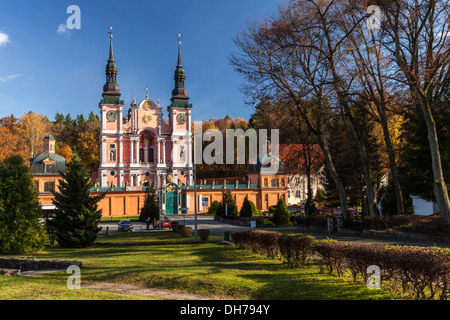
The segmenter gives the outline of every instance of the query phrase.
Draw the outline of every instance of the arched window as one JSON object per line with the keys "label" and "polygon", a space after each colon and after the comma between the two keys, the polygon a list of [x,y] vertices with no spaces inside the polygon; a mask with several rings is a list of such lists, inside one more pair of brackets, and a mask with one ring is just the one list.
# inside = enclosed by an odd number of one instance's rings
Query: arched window
{"label": "arched window", "polygon": [[154,150],[153,148],[149,148],[148,151],[148,162],[153,163],[154,161]]}
{"label": "arched window", "polygon": [[184,146],[180,146],[180,161],[178,162],[184,163],[186,161],[185,158],[185,150]]}
{"label": "arched window", "polygon": [[116,151],[114,150],[110,150],[109,157],[109,161],[111,162],[115,162],[116,160]]}
{"label": "arched window", "polygon": [[279,186],[278,184],[278,180],[277,178],[273,178],[272,180],[271,178],[271,187],[274,188],[278,187]]}
{"label": "arched window", "polygon": [[145,160],[145,152],[144,148],[140,148],[139,153],[139,159],[142,164]]}

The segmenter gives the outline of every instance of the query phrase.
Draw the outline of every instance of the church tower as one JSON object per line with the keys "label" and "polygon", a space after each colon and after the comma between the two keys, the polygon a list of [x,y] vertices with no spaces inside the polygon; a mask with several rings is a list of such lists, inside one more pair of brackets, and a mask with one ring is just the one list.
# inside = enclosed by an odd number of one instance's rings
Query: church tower
{"label": "church tower", "polygon": [[105,73],[106,77],[106,82],[103,88],[102,99],[99,104],[101,112],[100,156],[100,184],[102,187],[111,186],[122,186],[124,176],[123,165],[123,135],[122,124],[124,103],[120,98],[121,94],[119,85],[117,83],[117,69],[116,62],[114,58],[112,37],[112,33],[110,37],[109,58],[107,62]]}
{"label": "church tower", "polygon": [[169,116],[169,122],[172,129],[172,134],[171,138],[172,144],[173,174],[175,183],[179,180],[188,185],[193,184],[193,172],[192,149],[191,118],[192,104],[189,104],[189,99],[187,90],[185,88],[185,83],[186,75],[182,64],[181,53],[181,40],[178,43],[178,57],[176,69],[174,74],[175,86],[172,92],[171,104],[168,108]]}

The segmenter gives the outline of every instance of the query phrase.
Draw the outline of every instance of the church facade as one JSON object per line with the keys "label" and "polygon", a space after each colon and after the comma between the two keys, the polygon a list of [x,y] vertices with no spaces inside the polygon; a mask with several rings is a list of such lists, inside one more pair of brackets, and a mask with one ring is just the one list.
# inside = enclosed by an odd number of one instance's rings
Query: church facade
{"label": "church facade", "polygon": [[103,88],[103,98],[99,104],[101,116],[100,147],[100,165],[97,175],[99,187],[113,189],[118,187],[127,191],[139,191],[144,186],[154,185],[158,189],[170,184],[178,186],[193,185],[193,173],[191,120],[192,108],[185,85],[185,72],[182,65],[180,42],[178,48],[178,60],[174,76],[175,83],[170,104],[167,108],[168,119],[164,119],[164,113],[159,100],[155,102],[149,99],[148,92],[146,98],[138,104],[133,100],[128,112],[124,114],[124,101],[120,99],[120,88],[117,82],[117,67],[114,58],[112,38],[111,36],[109,58],[106,67],[106,82]]}

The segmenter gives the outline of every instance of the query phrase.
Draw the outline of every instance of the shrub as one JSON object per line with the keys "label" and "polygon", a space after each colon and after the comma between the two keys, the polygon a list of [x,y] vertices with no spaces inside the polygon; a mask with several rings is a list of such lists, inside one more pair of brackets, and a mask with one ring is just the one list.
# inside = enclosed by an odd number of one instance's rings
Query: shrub
{"label": "shrub", "polygon": [[183,229],[182,227],[181,234],[182,236],[187,238],[192,237],[192,228],[190,227],[184,227]]}
{"label": "shrub", "polygon": [[217,209],[219,208],[220,204],[220,202],[216,200],[214,201],[213,201],[208,209],[208,214],[215,215],[217,214]]}
{"label": "shrub", "polygon": [[290,215],[287,209],[287,205],[286,204],[282,198],[280,198],[277,204],[276,209],[273,215],[273,223],[276,225],[289,225],[290,223]]}
{"label": "shrub", "polygon": [[183,232],[184,227],[185,229],[185,225],[178,225],[177,228],[177,233],[182,234]]}
{"label": "shrub", "polygon": [[172,231],[174,232],[178,232],[179,222],[177,221],[172,221],[171,223]]}
{"label": "shrub", "polygon": [[230,190],[226,189],[222,194],[222,200],[219,206],[216,211],[217,216],[224,216],[226,215],[230,217],[235,217],[239,214],[238,213],[237,207]]}
{"label": "shrub", "polygon": [[368,244],[341,242],[334,240],[316,240],[312,237],[300,234],[288,235],[277,232],[254,230],[246,230],[232,232],[232,240],[240,247],[274,258],[281,258],[291,266],[303,266],[309,257],[315,256],[320,267],[325,267],[330,274],[336,272],[338,276],[343,276],[347,271],[351,274],[354,281],[362,281],[365,285],[368,278],[367,267],[374,265],[380,268],[383,288],[395,290],[399,288],[406,294],[413,293],[417,299],[432,299],[437,297],[441,299],[448,299],[450,291],[450,249],[431,247],[395,246],[379,244]]}
{"label": "shrub", "polygon": [[200,239],[200,240],[205,242],[208,241],[209,235],[209,229],[199,229],[198,232],[198,236]]}
{"label": "shrub", "polygon": [[278,240],[280,253],[285,262],[292,266],[304,266],[306,261],[308,257],[313,251],[313,247],[314,239],[313,237],[301,234],[297,234],[295,235],[284,235],[280,236]]}
{"label": "shrub", "polygon": [[253,213],[251,204],[250,203],[247,196],[246,196],[243,202],[243,204],[240,211],[240,216],[243,217],[251,217]]}

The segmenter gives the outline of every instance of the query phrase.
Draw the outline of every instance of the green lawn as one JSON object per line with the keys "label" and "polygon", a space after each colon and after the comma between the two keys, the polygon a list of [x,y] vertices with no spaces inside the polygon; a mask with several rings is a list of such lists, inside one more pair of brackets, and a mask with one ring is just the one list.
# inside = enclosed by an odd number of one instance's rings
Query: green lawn
{"label": "green lawn", "polygon": [[397,299],[401,298],[383,290],[372,290],[320,272],[316,265],[309,265],[305,268],[290,268],[281,261],[269,259],[234,247],[221,245],[213,241],[206,243],[193,243],[192,239],[186,239],[172,232],[136,233],[117,234],[104,238],[99,238],[93,247],[85,249],[69,249],[47,247],[44,251],[28,256],[40,259],[81,260],[83,264],[81,271],[81,290],[69,290],[66,286],[68,275],[64,271],[31,277],[12,277],[0,276],[0,299],[84,299],[136,299],[145,297],[129,296],[93,290],[83,289],[83,284],[92,281],[115,282],[150,286],[206,295],[220,295],[227,299],[253,299],[276,300],[315,299],[354,299],[358,300],[377,299]]}

